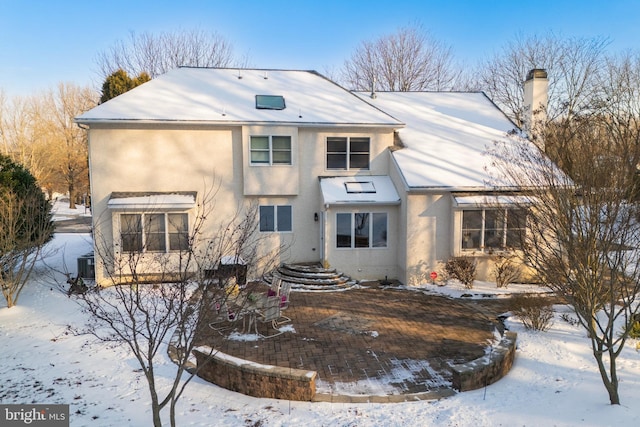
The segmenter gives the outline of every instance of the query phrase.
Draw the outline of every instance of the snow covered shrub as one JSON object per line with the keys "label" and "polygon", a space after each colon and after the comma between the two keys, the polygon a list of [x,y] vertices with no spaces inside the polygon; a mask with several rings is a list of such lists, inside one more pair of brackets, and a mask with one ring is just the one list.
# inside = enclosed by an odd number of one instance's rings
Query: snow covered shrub
{"label": "snow covered shrub", "polygon": [[509,284],[517,281],[520,277],[520,271],[517,265],[513,261],[514,256],[501,254],[493,257],[494,264],[493,268],[496,284],[498,288],[506,288]]}
{"label": "snow covered shrub", "polygon": [[518,319],[522,321],[525,328],[530,330],[545,331],[552,325],[552,321],[554,314],[552,306],[548,299],[539,296],[522,294],[523,295],[516,295],[511,298],[511,311]]}
{"label": "snow covered shrub", "polygon": [[445,271],[449,277],[459,280],[467,289],[471,289],[473,286],[473,282],[476,277],[476,263],[467,257],[453,257],[446,262]]}

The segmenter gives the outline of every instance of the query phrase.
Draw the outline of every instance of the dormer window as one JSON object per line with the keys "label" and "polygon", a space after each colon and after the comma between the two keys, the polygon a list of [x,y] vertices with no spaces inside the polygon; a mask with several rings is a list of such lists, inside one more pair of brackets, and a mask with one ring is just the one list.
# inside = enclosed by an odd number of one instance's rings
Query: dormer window
{"label": "dormer window", "polygon": [[282,110],[286,108],[284,97],[280,95],[256,95],[256,109]]}

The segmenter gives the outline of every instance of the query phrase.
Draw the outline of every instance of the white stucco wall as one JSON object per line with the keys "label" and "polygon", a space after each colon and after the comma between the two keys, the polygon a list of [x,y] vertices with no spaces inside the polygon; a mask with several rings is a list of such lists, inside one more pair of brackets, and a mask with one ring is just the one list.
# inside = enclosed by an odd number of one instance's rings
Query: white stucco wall
{"label": "white stucco wall", "polygon": [[[97,253],[113,250],[119,238],[114,239],[112,213],[106,206],[112,192],[144,192],[197,191],[200,204],[206,192],[216,191],[214,209],[209,226],[214,231],[220,222],[234,214],[241,201],[238,195],[242,195],[241,132],[239,128],[216,129],[196,128],[169,129],[161,127],[143,130],[132,126],[116,129],[101,128],[94,125],[90,133],[90,157],[95,248]],[[100,282],[105,280],[102,266],[96,265],[96,279]],[[192,221],[196,213],[194,209],[188,212]]]}
{"label": "white stucco wall", "polygon": [[[297,195],[299,191],[299,158],[298,127],[282,126],[243,126],[242,137],[244,194],[248,196],[264,196]],[[291,165],[251,165],[250,160],[250,136],[291,136]]]}
{"label": "white stucco wall", "polygon": [[[194,191],[198,193],[198,204],[206,192],[216,188],[214,213],[207,220],[209,233],[215,233],[220,224],[234,215],[239,207],[253,203],[261,205],[292,205],[293,232],[273,233],[260,233],[260,248],[263,254],[283,251],[277,262],[305,262],[322,260],[322,215],[323,205],[318,176],[381,175],[388,173],[388,154],[385,149],[393,143],[391,129],[373,128],[361,129],[356,132],[351,129],[302,128],[277,126],[255,126],[216,128],[203,126],[175,127],[145,124],[140,126],[130,125],[115,128],[93,125],[90,132],[90,156],[96,252],[117,248],[118,238],[118,224],[112,220],[112,214],[120,213],[107,209],[107,203],[112,192],[153,192]],[[366,136],[370,138],[371,168],[365,171],[346,171],[326,170],[326,136]],[[292,136],[292,166],[249,166],[249,137],[253,134],[288,135]],[[349,274],[368,269],[360,267],[354,268],[354,262],[368,266],[386,266],[363,276],[385,274],[395,278],[396,243],[383,256],[375,253],[365,256],[361,253],[353,253],[350,259],[343,251],[338,258],[352,261],[343,264]],[[96,274],[98,282],[105,280],[104,271],[98,263]],[[389,216],[389,228],[395,228],[399,218],[395,214]],[[192,221],[197,215],[196,208],[188,212]],[[325,246],[334,251],[335,246]]]}
{"label": "white stucco wall", "polygon": [[406,201],[406,221],[407,225],[406,246],[406,264],[405,283],[411,285],[423,283],[428,280],[430,272],[435,270],[440,262],[445,262],[451,255],[452,205],[449,193],[441,194],[409,194]]}

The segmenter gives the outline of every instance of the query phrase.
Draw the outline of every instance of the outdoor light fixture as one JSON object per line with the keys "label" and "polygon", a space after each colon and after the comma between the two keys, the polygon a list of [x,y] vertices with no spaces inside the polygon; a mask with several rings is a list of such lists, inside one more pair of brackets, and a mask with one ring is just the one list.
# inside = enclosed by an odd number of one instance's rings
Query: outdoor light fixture
{"label": "outdoor light fixture", "polygon": [[317,222],[318,222],[319,218],[317,211],[315,214],[314,212],[314,221]]}

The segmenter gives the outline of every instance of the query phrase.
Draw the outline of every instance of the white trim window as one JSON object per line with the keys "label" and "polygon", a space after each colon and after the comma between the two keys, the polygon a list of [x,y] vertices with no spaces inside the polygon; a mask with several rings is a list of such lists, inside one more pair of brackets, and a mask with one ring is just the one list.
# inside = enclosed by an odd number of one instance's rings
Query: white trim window
{"label": "white trim window", "polygon": [[292,207],[289,205],[261,205],[259,208],[259,232],[292,232]]}
{"label": "white trim window", "polygon": [[386,212],[376,212],[372,213],[336,213],[336,244],[337,248],[387,248],[387,235],[388,225]]}
{"label": "white trim window", "polygon": [[526,228],[526,210],[522,209],[484,209],[462,210],[462,236],[461,249],[464,251],[485,251],[515,249],[520,249]]}
{"label": "white trim window", "polygon": [[368,170],[370,166],[370,138],[366,137],[327,137],[326,144],[326,170],[349,170],[353,169],[364,170]]}
{"label": "white trim window", "polygon": [[250,165],[292,165],[291,136],[285,136],[269,135],[267,136],[250,136]]}
{"label": "white trim window", "polygon": [[189,244],[188,213],[122,213],[120,217],[120,238],[122,251],[131,253],[138,252],[166,252],[187,250]]}

